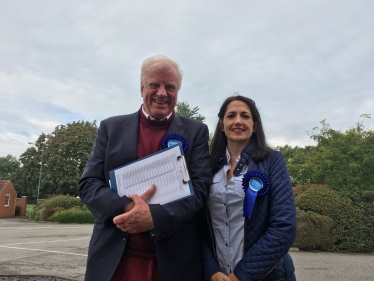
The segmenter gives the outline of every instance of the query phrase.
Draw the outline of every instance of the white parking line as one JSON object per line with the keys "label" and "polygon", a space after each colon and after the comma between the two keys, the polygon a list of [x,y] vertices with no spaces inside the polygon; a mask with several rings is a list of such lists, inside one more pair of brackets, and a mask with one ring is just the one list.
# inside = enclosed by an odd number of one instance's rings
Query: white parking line
{"label": "white parking line", "polygon": [[[8,227],[4,226],[6,227],[1,227],[2,230],[11,230],[15,229],[19,230],[23,229],[21,230],[37,229],[54,229],[57,227],[10,227],[10,226]],[[61,228],[82,228],[82,226],[67,226],[65,227],[58,227]]]}
{"label": "white parking line", "polygon": [[9,244],[0,245],[1,246],[7,246],[22,245],[31,244],[44,243],[61,242],[71,241],[82,240],[87,240],[91,239],[89,237],[87,238],[72,239],[62,240],[47,241],[31,242],[23,242],[19,243]]}
{"label": "white parking line", "polygon": [[52,251],[36,249],[21,248],[17,247],[12,247],[0,245],[0,247],[5,248],[16,249],[21,250],[36,251],[41,252],[45,252],[61,254],[74,255],[79,256],[83,256],[87,257],[87,255],[83,254],[70,253],[57,251]]}

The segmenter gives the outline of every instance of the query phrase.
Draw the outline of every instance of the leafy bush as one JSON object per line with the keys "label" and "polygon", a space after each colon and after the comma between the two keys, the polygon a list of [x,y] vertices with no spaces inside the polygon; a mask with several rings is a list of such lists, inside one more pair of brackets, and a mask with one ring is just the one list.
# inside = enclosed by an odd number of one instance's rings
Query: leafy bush
{"label": "leafy bush", "polygon": [[312,211],[316,213],[334,218],[343,212],[347,212],[349,213],[354,211],[353,208],[352,201],[348,198],[342,196],[337,192],[326,186],[318,188],[312,188],[307,190],[295,198],[296,203],[299,208],[306,211]]}
{"label": "leafy bush", "polygon": [[29,220],[38,221],[42,221],[43,219],[43,215],[44,209],[37,209],[39,210],[34,209],[28,212],[27,213],[28,218]]}
{"label": "leafy bush", "polygon": [[50,221],[62,223],[94,223],[95,219],[91,212],[89,211],[84,211],[73,209],[69,209],[71,210],[63,211],[59,211],[53,214],[48,220]]}
{"label": "leafy bush", "polygon": [[331,250],[331,245],[333,245],[333,240],[330,234],[331,230],[334,226],[334,221],[330,218],[328,216],[320,215],[311,211],[304,211],[297,208],[298,234],[293,246],[301,249],[302,250],[316,250],[327,251]]}
{"label": "leafy bush", "polygon": [[282,147],[278,147],[286,161],[288,170],[293,183],[298,184],[326,184],[335,189],[340,191],[345,190],[351,198],[359,198],[358,190],[367,190],[369,191],[374,189],[374,157],[372,157],[374,150],[374,130],[365,128],[363,121],[367,118],[371,118],[367,113],[359,117],[363,118],[362,122],[357,123],[353,128],[349,129],[344,132],[332,129],[328,123],[324,120],[320,122],[322,126],[313,128],[313,132],[311,138],[318,144],[315,146],[308,146],[304,148],[286,146]]}
{"label": "leafy bush", "polygon": [[43,221],[44,220],[48,220],[48,218],[54,214],[54,213],[58,211],[62,211],[65,210],[65,209],[61,207],[56,207],[58,208],[47,208],[43,209],[42,214]]}
{"label": "leafy bush", "polygon": [[73,207],[79,207],[81,208],[85,205],[79,200],[81,199],[71,196],[60,195],[44,200],[40,205],[34,206],[36,210],[44,208],[60,208],[69,209]]}
{"label": "leafy bush", "polygon": [[301,194],[309,189],[313,188],[326,187],[323,185],[312,184],[310,185],[299,185],[293,186],[293,190],[294,196],[297,196]]}
{"label": "leafy bush", "polygon": [[[300,235],[309,235],[310,228],[316,232],[319,236],[318,232],[326,236],[320,247],[332,251],[370,252],[374,251],[374,241],[372,233],[374,232],[374,221],[373,217],[367,214],[364,209],[354,205],[350,199],[333,190],[328,187],[322,187],[318,188],[312,188],[307,190],[295,198],[297,206],[302,210],[312,212],[321,216],[328,217],[333,223],[331,228],[326,233],[326,228],[320,229],[321,225],[308,223],[304,230],[300,230]],[[307,223],[304,222],[310,220],[311,214],[307,215],[299,212],[301,224],[300,229]],[[309,238],[300,236],[297,241],[304,246],[304,242]],[[315,242],[311,241],[310,249]],[[329,246],[325,245],[328,242],[332,244]],[[326,239],[331,236],[331,240]]]}
{"label": "leafy bush", "polygon": [[84,204],[81,209],[83,211],[89,211],[88,207]]}
{"label": "leafy bush", "polygon": [[28,219],[38,221],[45,221],[49,219],[54,213],[61,211],[65,211],[73,208],[77,211],[88,211],[88,208],[81,202],[79,198],[68,196],[59,195],[45,200],[40,204],[35,206],[32,210],[28,212]]}

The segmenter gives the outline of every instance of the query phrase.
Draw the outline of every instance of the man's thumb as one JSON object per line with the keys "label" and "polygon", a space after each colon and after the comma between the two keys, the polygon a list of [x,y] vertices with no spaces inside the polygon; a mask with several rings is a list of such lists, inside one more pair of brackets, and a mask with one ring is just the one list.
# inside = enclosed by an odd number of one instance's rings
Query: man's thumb
{"label": "man's thumb", "polygon": [[156,190],[156,185],[154,184],[152,184],[152,186],[140,196],[144,201],[146,201],[152,197]]}

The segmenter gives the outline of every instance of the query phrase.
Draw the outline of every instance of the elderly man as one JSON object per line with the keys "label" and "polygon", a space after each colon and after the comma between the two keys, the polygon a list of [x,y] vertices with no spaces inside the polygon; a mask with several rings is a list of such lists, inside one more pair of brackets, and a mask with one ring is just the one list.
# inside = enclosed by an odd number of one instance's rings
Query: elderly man
{"label": "elderly man", "polygon": [[[197,121],[179,116],[174,113],[182,78],[182,73],[177,63],[166,56],[157,55],[145,60],[141,69],[141,93],[143,103],[138,112],[127,115],[111,117],[101,122],[95,143],[81,179],[78,184],[80,198],[88,207],[96,219],[89,247],[86,274],[86,280],[109,281],[125,280],[129,281],[158,280],[165,281],[186,280],[198,281],[203,279],[201,250],[194,217],[206,202],[211,180],[211,169],[208,151],[208,131],[207,126]],[[162,139],[168,134],[177,134],[188,140],[189,146],[185,153],[185,157],[194,191],[193,196],[167,204],[147,204],[147,199],[151,197],[157,187],[153,186],[142,195],[125,196],[121,197],[109,188],[109,171],[160,150]]]}

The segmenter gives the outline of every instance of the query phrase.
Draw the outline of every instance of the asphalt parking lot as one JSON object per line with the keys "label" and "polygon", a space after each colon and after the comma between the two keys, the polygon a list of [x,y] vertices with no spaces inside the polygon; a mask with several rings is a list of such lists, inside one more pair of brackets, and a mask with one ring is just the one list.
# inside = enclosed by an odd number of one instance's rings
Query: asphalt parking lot
{"label": "asphalt parking lot", "polygon": [[53,276],[61,277],[73,280],[84,280],[85,267],[89,240],[92,232],[93,224],[63,224],[43,222],[28,222],[18,218],[11,219],[0,219],[0,275],[30,275]]}
{"label": "asphalt parking lot", "polygon": [[[80,281],[84,280],[85,267],[87,255],[87,249],[93,226],[92,224],[62,224],[43,222],[29,222],[19,218],[0,219],[0,276],[10,275],[41,276],[52,276]],[[374,280],[374,254],[315,253],[298,251],[290,251],[296,267],[297,281],[333,281]]]}

